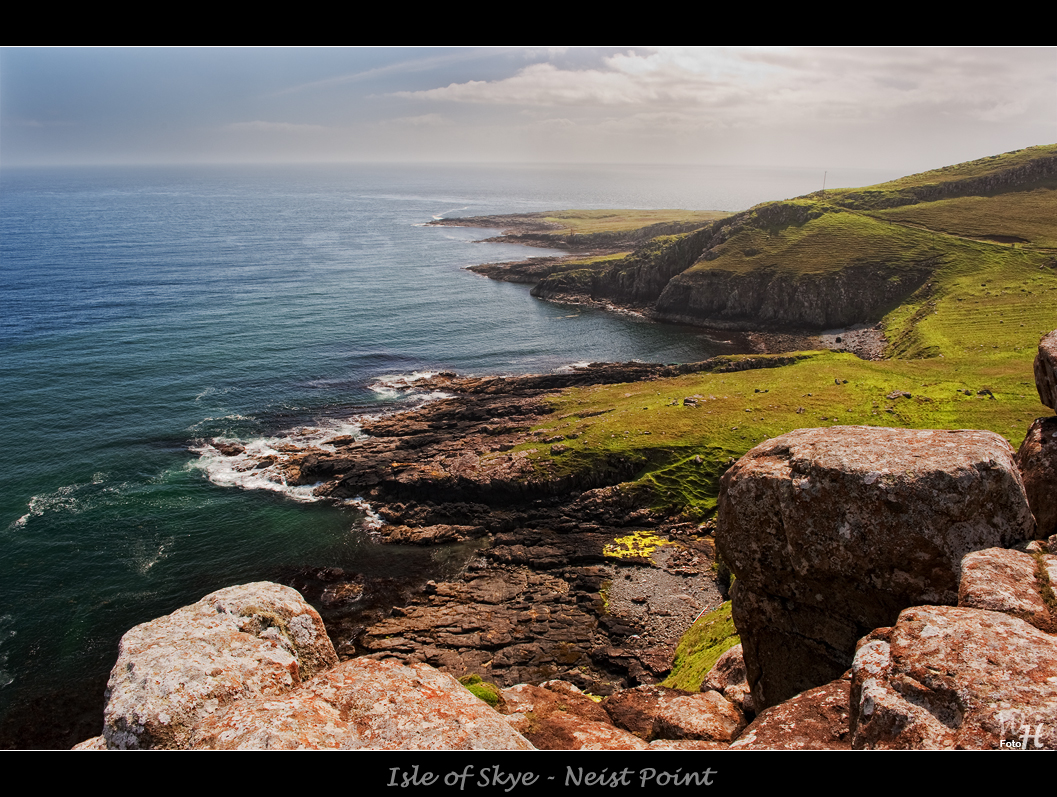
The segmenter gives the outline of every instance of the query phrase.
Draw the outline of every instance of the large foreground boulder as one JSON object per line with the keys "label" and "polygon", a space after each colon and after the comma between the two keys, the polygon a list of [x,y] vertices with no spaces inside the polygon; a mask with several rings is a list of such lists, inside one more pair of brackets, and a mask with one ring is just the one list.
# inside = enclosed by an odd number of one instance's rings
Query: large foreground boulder
{"label": "large foreground boulder", "polygon": [[657,685],[643,685],[617,692],[604,699],[602,705],[615,724],[648,741],[657,739],[731,742],[747,724],[740,710],[720,693],[712,690],[692,693]]}
{"label": "large foreground boulder", "polygon": [[337,663],[337,657],[319,614],[294,589],[268,582],[259,582],[222,589],[169,615],[134,627],[121,638],[118,660],[111,673],[107,689],[103,737],[109,749],[182,748],[187,744],[196,725],[225,705],[244,698],[282,694]]}
{"label": "large foreground boulder", "polygon": [[974,609],[922,605],[902,611],[894,627],[876,631],[863,640],[854,659],[851,698],[852,747],[876,749],[1057,749],[1057,638],[1007,614]]}
{"label": "large foreground boulder", "polygon": [[453,750],[530,750],[535,748],[486,703],[476,697],[451,676],[422,663],[406,664],[390,659],[380,661],[363,657],[345,661],[285,695],[237,701],[206,719],[195,731],[190,749],[296,750],[301,749]]}
{"label": "large foreground boulder", "polygon": [[1031,538],[1035,527],[1009,444],[992,432],[888,429],[867,426],[800,430],[769,440],[748,452],[722,478],[716,539],[719,552],[737,577],[733,590],[733,618],[741,636],[748,678],[757,712],[838,677],[851,665],[857,641],[874,628],[892,625],[903,608],[923,604],[956,604],[961,560],[971,550],[1009,546]]}

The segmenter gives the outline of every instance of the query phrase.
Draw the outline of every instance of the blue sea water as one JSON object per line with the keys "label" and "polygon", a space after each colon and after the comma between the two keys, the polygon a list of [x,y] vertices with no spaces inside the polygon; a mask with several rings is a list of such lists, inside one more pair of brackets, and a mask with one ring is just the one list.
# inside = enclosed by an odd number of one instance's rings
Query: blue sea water
{"label": "blue sea water", "polygon": [[[252,481],[220,467],[203,442],[218,437],[269,446],[281,435],[324,436],[349,431],[360,414],[391,411],[418,399],[392,387],[413,374],[442,370],[476,374],[544,372],[585,360],[693,361],[724,351],[724,345],[698,329],[644,323],[632,317],[534,300],[527,286],[489,281],[462,269],[465,265],[545,254],[508,244],[474,243],[494,231],[421,226],[432,218],[584,207],[743,209],[756,203],[816,191],[822,175],[813,171],[711,168],[346,165],[342,166],[4,169],[0,174],[0,478],[0,746],[67,746],[100,731],[103,687],[123,631],[231,584],[273,578],[296,567],[338,567],[370,573],[441,575],[459,563],[442,552],[377,545],[362,528],[363,507],[328,505],[264,479]],[[862,185],[896,177],[886,173],[830,174],[829,185]]]}

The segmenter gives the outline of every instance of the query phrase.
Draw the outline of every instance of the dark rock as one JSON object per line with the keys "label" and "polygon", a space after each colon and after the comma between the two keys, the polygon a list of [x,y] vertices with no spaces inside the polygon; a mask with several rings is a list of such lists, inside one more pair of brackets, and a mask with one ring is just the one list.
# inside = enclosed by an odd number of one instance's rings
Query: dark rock
{"label": "dark rock", "polygon": [[729,749],[755,750],[768,749],[795,750],[838,750],[851,749],[849,700],[851,683],[850,672],[840,678],[822,686],[806,691],[764,711],[742,732]]}
{"label": "dark rock", "polygon": [[1057,417],[1037,418],[1029,428],[1016,456],[1016,461],[1020,471],[1028,501],[1037,523],[1036,537],[1044,539],[1057,532]]}
{"label": "dark rock", "polygon": [[1038,353],[1034,361],[1034,372],[1036,385],[1041,402],[1057,413],[1057,330],[1046,335],[1040,340]]}
{"label": "dark rock", "polygon": [[1006,547],[1031,538],[1034,525],[1008,442],[991,432],[902,430],[864,427],[798,430],[758,445],[725,473],[722,479],[716,539],[720,554],[737,576],[733,591],[733,616],[742,640],[754,704],[758,711],[837,677],[849,667],[857,640],[872,629],[892,624],[902,608],[923,603],[956,604],[962,556],[971,551],[997,546]]}
{"label": "dark rock", "polygon": [[615,693],[604,699],[602,705],[614,723],[647,741],[658,739],[718,741],[728,742],[736,737],[745,726],[745,719],[740,710],[718,692],[711,690],[693,693],[656,685],[645,685]]}

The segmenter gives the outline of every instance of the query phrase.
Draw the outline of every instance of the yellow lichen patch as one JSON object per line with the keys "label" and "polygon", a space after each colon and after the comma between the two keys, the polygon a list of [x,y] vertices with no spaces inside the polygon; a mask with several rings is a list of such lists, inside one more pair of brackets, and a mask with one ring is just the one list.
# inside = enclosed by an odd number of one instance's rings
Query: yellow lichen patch
{"label": "yellow lichen patch", "polygon": [[626,536],[617,538],[611,543],[604,547],[604,555],[617,558],[626,558],[639,557],[648,558],[661,546],[675,544],[649,530],[641,530]]}

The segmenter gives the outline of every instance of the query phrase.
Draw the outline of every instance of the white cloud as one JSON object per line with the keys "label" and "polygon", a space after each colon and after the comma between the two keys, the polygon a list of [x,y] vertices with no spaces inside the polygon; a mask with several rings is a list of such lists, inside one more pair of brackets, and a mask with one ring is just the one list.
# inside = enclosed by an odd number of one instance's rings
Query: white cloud
{"label": "white cloud", "polygon": [[[605,68],[563,69],[549,63],[535,63],[502,80],[473,80],[428,90],[397,93],[402,98],[448,102],[539,107],[572,106],[585,110],[627,106],[635,113],[673,111],[686,115],[722,111],[728,121],[763,119],[779,124],[788,119],[873,119],[897,112],[933,108],[955,109],[969,117],[994,120],[1024,112],[1035,99],[1053,92],[1054,50],[1017,50],[977,48],[821,48],[799,49],[662,48],[649,52],[628,51],[604,59]],[[1010,101],[1011,90],[1026,99]],[[1051,68],[1039,70],[1048,56]]]}

